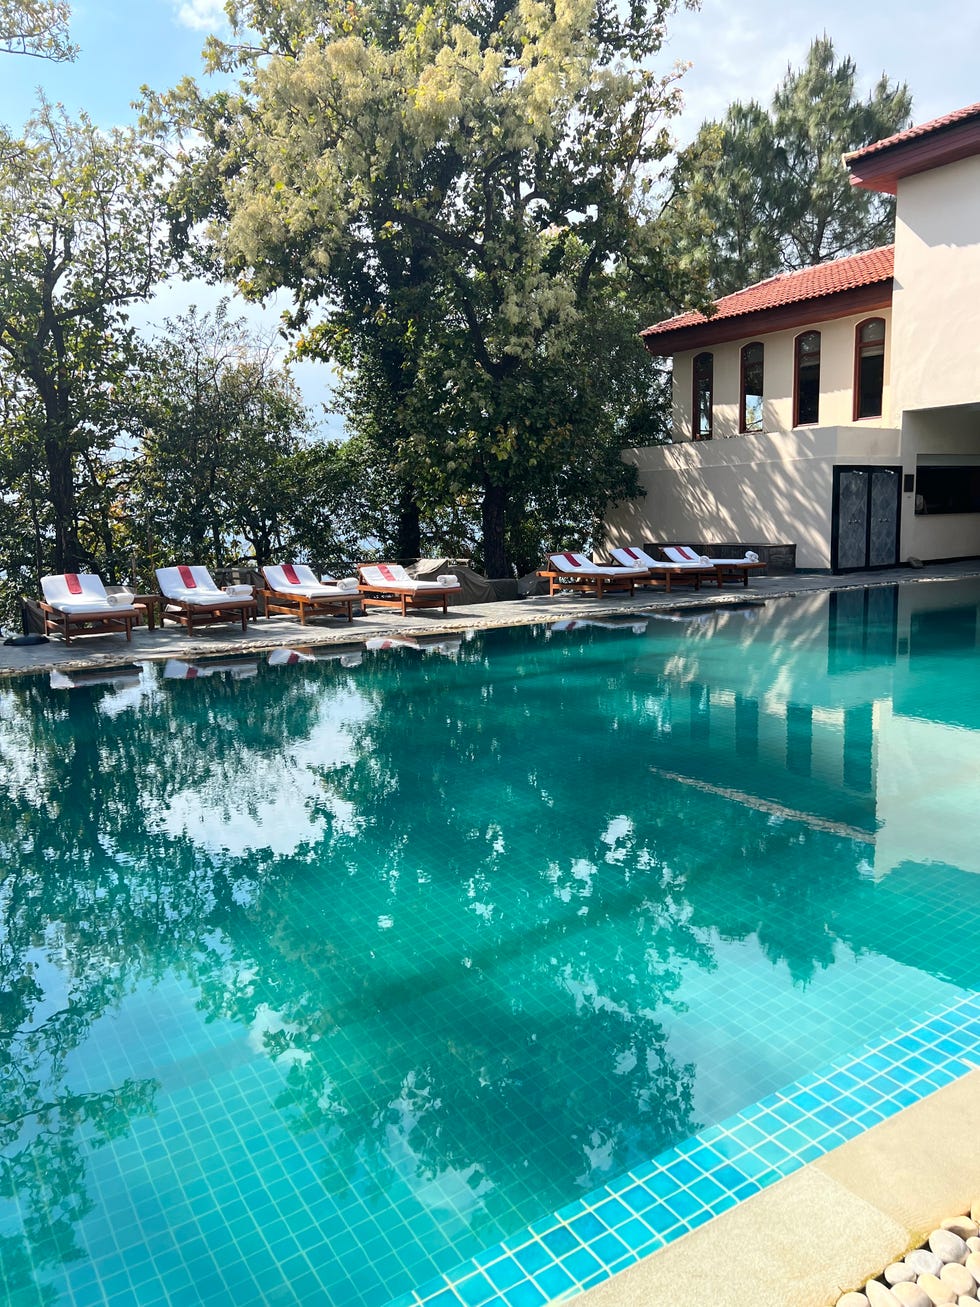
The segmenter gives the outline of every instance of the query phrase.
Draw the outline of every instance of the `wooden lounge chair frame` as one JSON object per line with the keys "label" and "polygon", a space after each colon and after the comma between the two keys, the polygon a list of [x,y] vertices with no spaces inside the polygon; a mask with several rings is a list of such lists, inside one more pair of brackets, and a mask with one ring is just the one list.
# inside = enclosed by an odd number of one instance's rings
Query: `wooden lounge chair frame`
{"label": "wooden lounge chair frame", "polygon": [[363,608],[374,607],[398,610],[401,616],[407,616],[409,608],[440,608],[444,614],[448,614],[448,596],[460,594],[461,587],[457,585],[443,588],[406,586],[391,582],[375,585],[365,581],[361,572],[361,566],[378,566],[374,564],[358,565],[359,582],[358,590]]}
{"label": "wooden lounge chair frame", "polygon": [[159,612],[160,626],[162,630],[167,618],[185,626],[190,637],[196,627],[229,621],[236,614],[240,619],[242,631],[246,630],[249,617],[254,620],[259,613],[256,599],[230,598],[226,602],[204,603],[196,604],[164,596]]}
{"label": "wooden lounge chair frame", "polygon": [[359,597],[358,592],[351,592],[349,596],[341,597],[310,597],[298,594],[288,594],[269,588],[265,588],[257,592],[262,595],[266,616],[273,612],[296,616],[298,611],[300,624],[306,625],[307,613],[311,616],[345,616],[348,622],[353,622],[353,604]]}
{"label": "wooden lounge chair frame", "polygon": [[56,633],[61,635],[66,644],[70,643],[72,634],[93,634],[124,633],[128,642],[132,640],[132,628],[139,618],[139,613],[131,607],[112,612],[68,612],[55,608],[44,600],[36,601],[43,615],[44,634]]}
{"label": "wooden lounge chair frame", "polygon": [[766,573],[767,565],[764,561],[754,562],[740,562],[726,561],[713,564],[715,570],[718,575],[718,585],[722,586],[724,576],[729,575],[736,576],[741,575],[743,587],[748,588],[749,572],[759,572]]}
{"label": "wooden lounge chair frame", "polygon": [[601,601],[606,593],[627,591],[631,598],[634,594],[636,585],[645,583],[648,573],[617,577],[596,574],[565,572],[555,569],[542,569],[537,572],[536,576],[549,580],[549,597],[554,597],[561,589],[579,589],[588,592],[594,591],[597,599]]}
{"label": "wooden lounge chair frame", "polygon": [[[714,569],[719,587],[721,589],[725,575],[741,576],[743,587],[747,588],[749,572],[767,572],[767,563],[761,560],[722,558],[724,559],[713,559],[706,555],[709,560],[705,567]],[[677,552],[682,547],[678,546],[670,546]],[[682,566],[691,564],[677,564]]]}

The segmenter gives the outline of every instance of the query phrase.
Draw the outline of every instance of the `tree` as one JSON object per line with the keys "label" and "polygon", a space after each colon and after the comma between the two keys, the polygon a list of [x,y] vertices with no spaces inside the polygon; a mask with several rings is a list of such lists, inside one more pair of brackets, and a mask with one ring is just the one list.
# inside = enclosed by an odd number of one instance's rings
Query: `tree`
{"label": "tree", "polygon": [[68,35],[68,23],[70,16],[70,6],[67,0],[0,0],[0,51],[28,55],[60,62],[74,60],[78,48],[70,42]]}
{"label": "tree", "polygon": [[212,254],[258,299],[285,286],[295,297],[291,322],[305,349],[385,380],[369,419],[405,492],[432,510],[465,497],[479,508],[484,566],[490,575],[508,574],[507,524],[522,518],[530,493],[548,493],[558,472],[588,478],[596,461],[596,444],[615,440],[611,412],[596,427],[597,401],[612,385],[612,374],[593,357],[587,396],[581,386],[583,351],[605,281],[629,263],[652,211],[648,183],[670,145],[659,121],[676,107],[671,81],[642,66],[659,49],[674,0],[649,0],[622,10],[595,0],[564,0],[551,9],[511,0],[474,4],[445,0],[421,10],[407,0],[311,6],[296,0],[232,0],[227,9],[240,43],[210,42],[209,66],[240,75],[240,93],[204,97],[190,81],[154,105],[155,118],[197,128],[205,147],[180,151],[182,174],[172,194],[180,235],[209,215]]}
{"label": "tree", "polygon": [[0,282],[0,384],[8,405],[15,406],[38,465],[43,468],[51,536],[44,549],[44,564],[57,572],[79,570],[92,553],[79,536],[78,489],[82,461],[111,438],[113,398],[133,361],[133,334],[126,324],[125,306],[146,297],[167,265],[169,253],[158,229],[158,196],[154,180],[156,157],[134,130],[98,131],[84,114],[75,122],[43,101],[20,140],[0,132],[0,247],[5,252]]}
{"label": "tree", "polygon": [[865,101],[856,96],[857,65],[849,58],[837,59],[832,42],[825,36],[813,40],[803,69],[789,69],[768,110],[753,101],[732,103],[723,121],[704,123],[692,145],[678,159],[675,181],[682,223],[707,215],[715,230],[706,251],[714,293],[721,296],[780,272],[798,269],[889,242],[893,238],[894,206],[892,199],[851,187],[841,154],[902,130],[910,121],[911,99],[906,83],[895,85],[883,74]]}
{"label": "tree", "polygon": [[349,557],[355,552],[356,526],[352,527],[346,503],[354,474],[336,444],[308,441],[311,420],[272,342],[250,331],[244,319],[229,319],[226,299],[211,313],[191,312],[165,324],[166,331],[146,349],[133,384],[131,429],[140,442],[137,457],[132,460],[127,500],[132,547],[156,563],[184,555],[220,568],[249,553],[258,566],[284,556]]}

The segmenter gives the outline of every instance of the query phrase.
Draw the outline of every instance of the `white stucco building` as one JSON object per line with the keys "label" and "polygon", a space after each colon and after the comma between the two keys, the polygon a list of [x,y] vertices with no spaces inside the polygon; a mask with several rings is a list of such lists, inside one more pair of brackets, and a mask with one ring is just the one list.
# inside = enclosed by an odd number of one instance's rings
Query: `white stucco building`
{"label": "white stucco building", "polygon": [[975,104],[845,156],[853,185],[897,195],[896,244],[768,280],[717,301],[714,314],[685,313],[642,332],[651,355],[673,358],[673,444],[624,450],[624,458],[636,464],[647,496],[616,506],[608,520],[610,543],[794,544],[797,567],[840,571],[889,566],[914,556],[928,562],[980,554],[980,106]]}

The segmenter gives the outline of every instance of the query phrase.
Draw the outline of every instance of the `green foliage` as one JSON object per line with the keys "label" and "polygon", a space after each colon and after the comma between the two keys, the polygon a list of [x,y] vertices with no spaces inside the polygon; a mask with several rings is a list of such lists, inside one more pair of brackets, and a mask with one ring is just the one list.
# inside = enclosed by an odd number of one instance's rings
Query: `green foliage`
{"label": "green foliage", "polygon": [[83,114],[76,122],[43,101],[19,139],[0,131],[0,247],[5,252],[0,281],[0,396],[13,431],[14,456],[0,462],[13,481],[0,480],[0,496],[24,494],[16,479],[22,469],[44,480],[44,531],[36,540],[37,565],[57,571],[77,569],[105,542],[113,480],[99,466],[118,435],[117,393],[134,361],[134,335],[126,323],[126,306],[147,297],[170,257],[158,231],[159,203],[155,184],[156,154],[133,130],[98,131]]}
{"label": "green foliage", "polygon": [[[851,58],[837,59],[832,43],[825,35],[812,43],[803,69],[789,69],[768,110],[753,101],[732,103],[723,121],[704,123],[693,144],[680,156],[675,177],[679,230],[708,218],[713,229],[707,254],[714,293],[721,296],[780,272],[801,268],[889,242],[893,237],[894,203],[890,198],[852,188],[841,155],[901,130],[908,125],[912,99],[905,83],[894,85],[883,74],[865,101],[856,95],[857,69]],[[689,237],[685,249],[692,251],[696,241]]]}
{"label": "green foliage", "polygon": [[249,332],[244,320],[229,320],[226,300],[211,315],[193,310],[180,319],[166,321],[166,333],[147,348],[131,388],[132,430],[139,443],[139,455],[130,462],[127,504],[132,549],[143,559],[147,570],[185,556],[218,568],[247,557],[257,565],[288,556],[331,557],[353,544],[333,529],[340,501],[349,484],[335,446],[308,444],[309,418],[292,380],[269,343]]}
{"label": "green foliage", "polygon": [[153,123],[197,129],[202,148],[184,147],[171,197],[178,239],[210,215],[210,255],[258,299],[286,287],[295,297],[291,323],[302,351],[330,359],[348,371],[359,430],[387,465],[399,498],[433,515],[478,509],[484,565],[492,576],[508,572],[506,528],[565,483],[577,503],[629,490],[620,472],[594,487],[594,470],[611,468],[622,414],[613,401],[619,378],[611,359],[590,348],[607,302],[642,251],[652,211],[648,187],[670,145],[660,122],[675,109],[675,89],[645,66],[660,47],[673,0],[655,0],[623,10],[585,0],[565,0],[553,8],[518,0],[492,5],[445,0],[421,9],[407,0],[310,6],[300,0],[242,0],[227,7],[240,43],[209,43],[209,66],[239,73],[240,92],[205,98],[191,81],[147,107]]}
{"label": "green foliage", "polygon": [[0,0],[0,52],[28,55],[59,62],[74,60],[78,48],[69,40],[68,27],[71,10],[67,0]]}

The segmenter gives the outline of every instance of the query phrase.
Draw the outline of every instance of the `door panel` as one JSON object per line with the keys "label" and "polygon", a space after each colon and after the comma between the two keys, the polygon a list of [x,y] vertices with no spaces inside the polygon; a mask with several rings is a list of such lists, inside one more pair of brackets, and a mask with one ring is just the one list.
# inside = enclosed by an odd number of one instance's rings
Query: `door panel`
{"label": "door panel", "polygon": [[834,471],[832,515],[831,566],[835,572],[894,566],[898,560],[901,469],[884,467],[836,467]]}
{"label": "door panel", "polygon": [[871,475],[868,567],[894,565],[897,560],[898,538],[898,513],[900,474],[890,469],[876,469]]}

